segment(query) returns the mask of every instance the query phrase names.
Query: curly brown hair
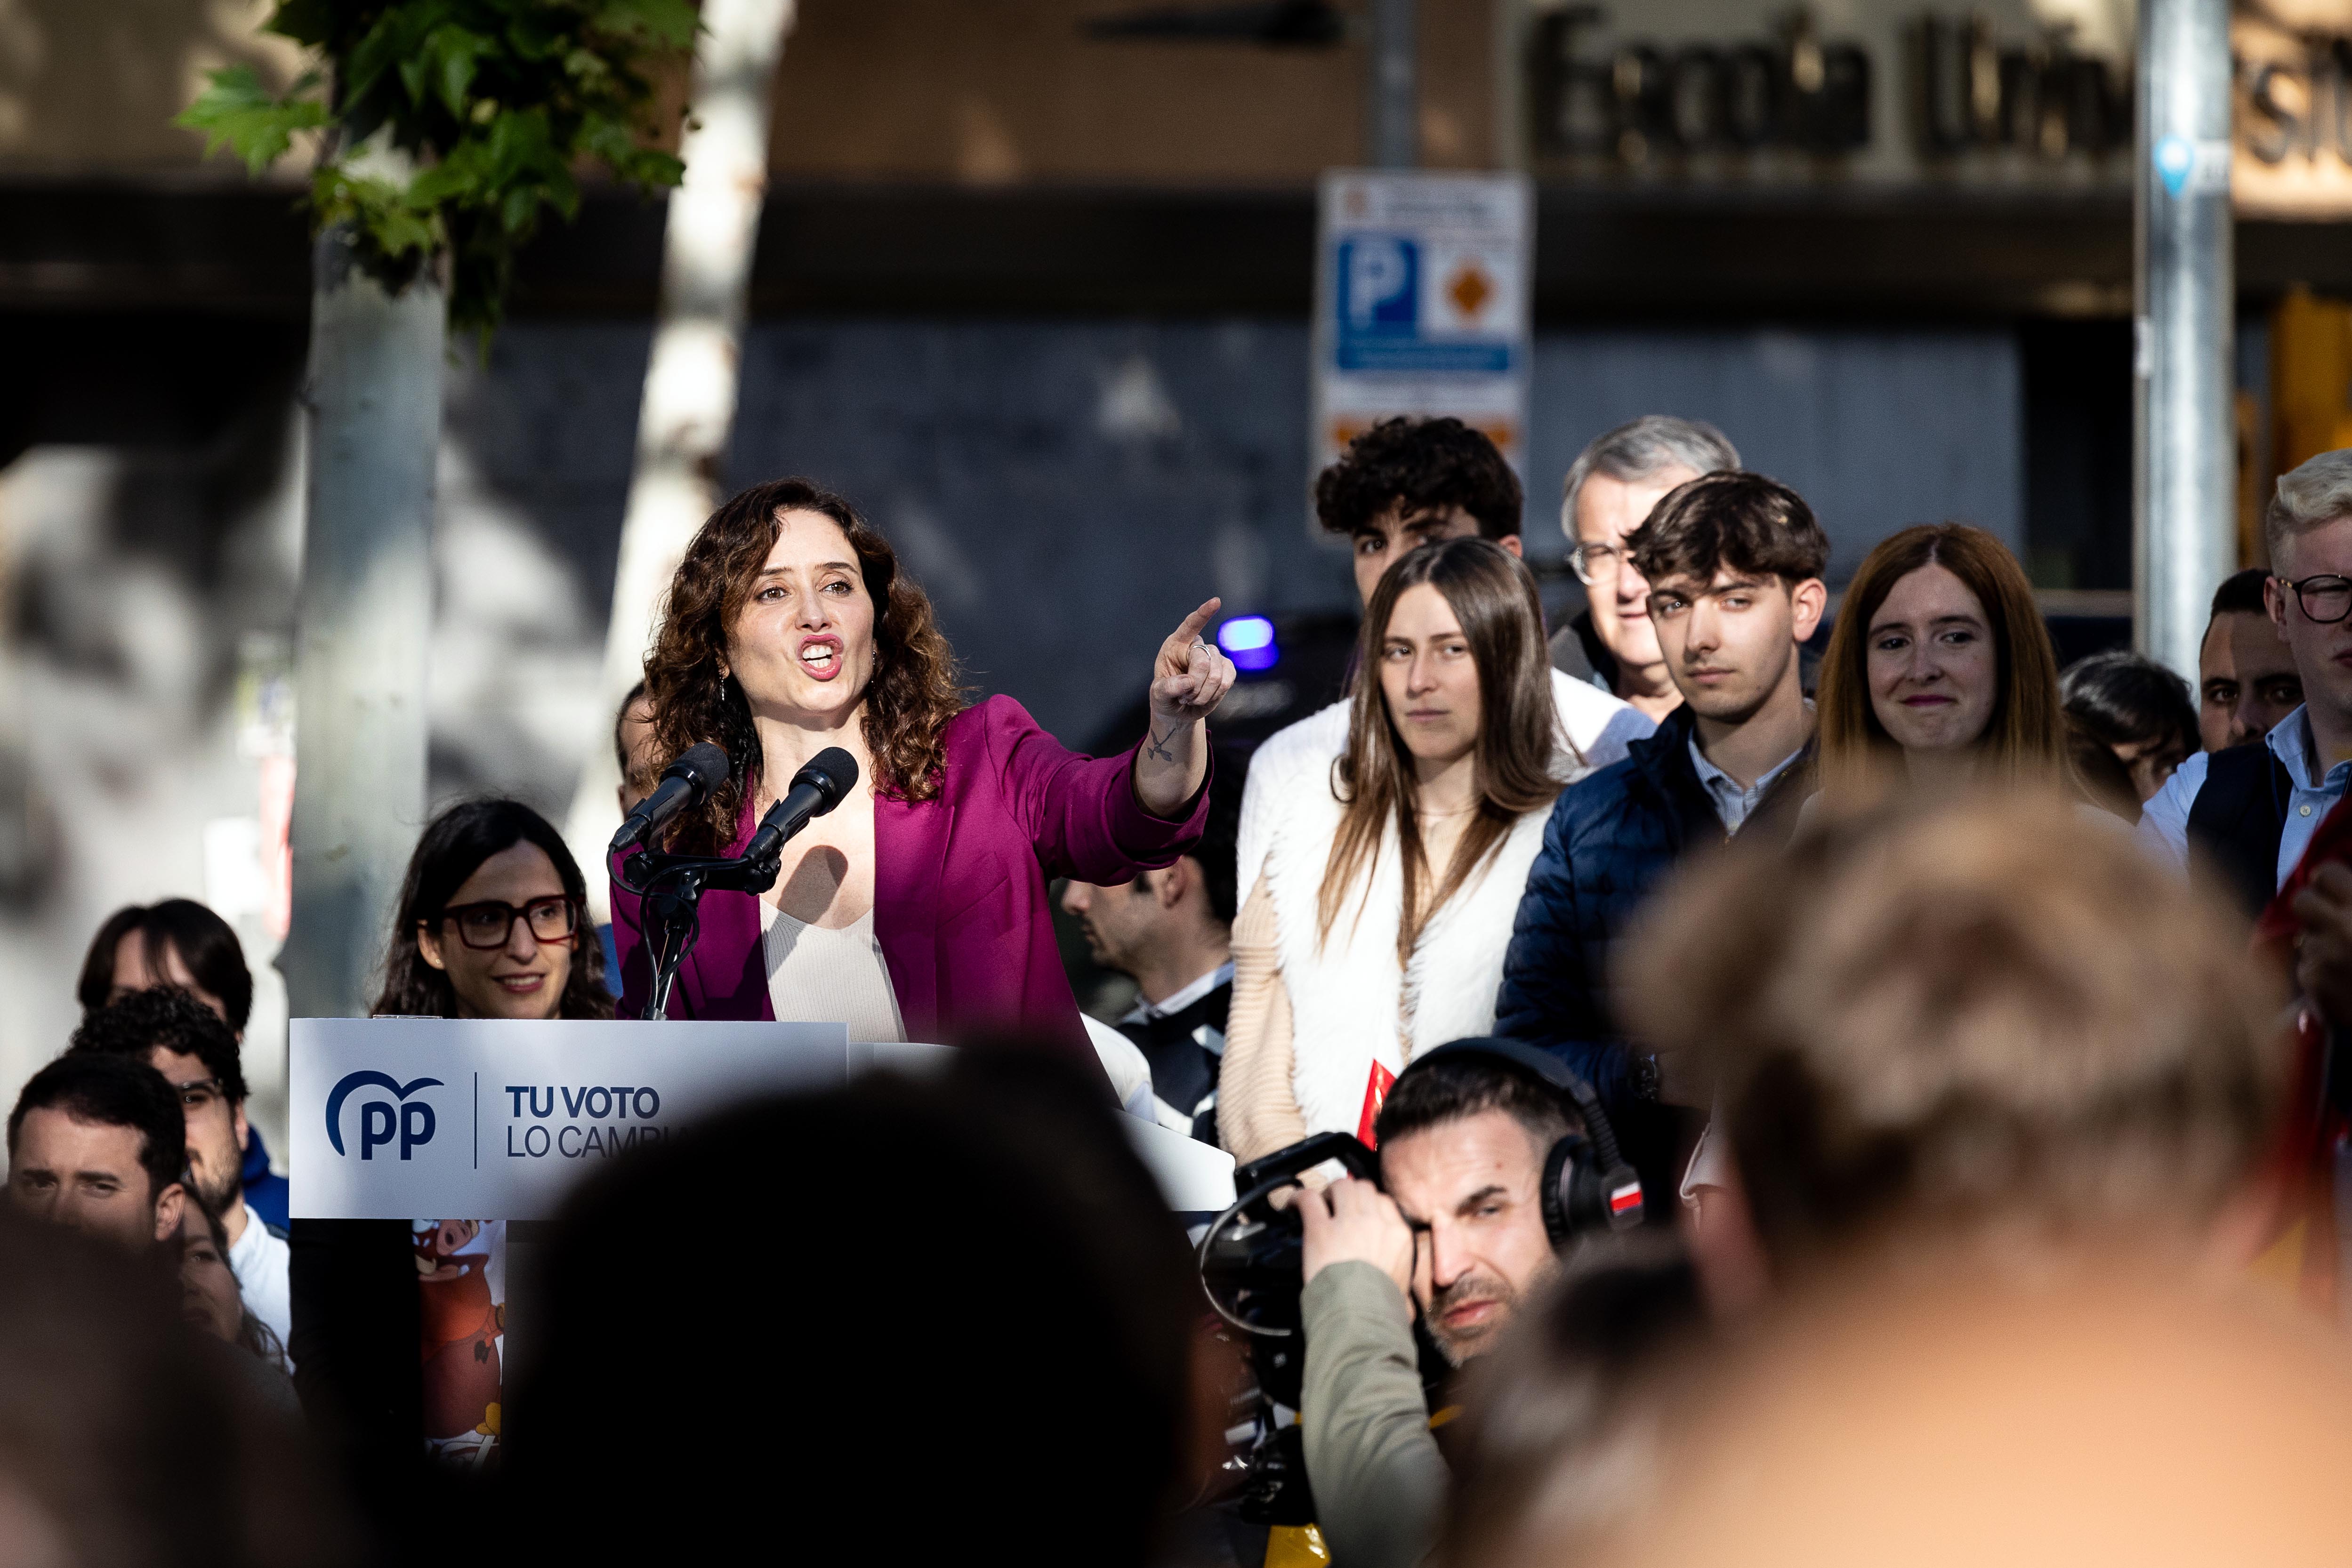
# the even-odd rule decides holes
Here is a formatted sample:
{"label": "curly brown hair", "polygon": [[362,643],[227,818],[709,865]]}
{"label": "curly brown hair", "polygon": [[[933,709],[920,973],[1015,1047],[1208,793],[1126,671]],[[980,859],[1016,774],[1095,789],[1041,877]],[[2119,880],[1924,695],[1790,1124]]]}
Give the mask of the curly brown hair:
{"label": "curly brown hair", "polygon": [[690,541],[670,586],[654,646],[645,661],[646,691],[653,707],[656,758],[663,768],[694,744],[709,740],[724,747],[730,760],[730,776],[698,810],[679,817],[668,846],[681,852],[716,853],[733,839],[744,803],[761,777],[761,747],[740,683],[720,675],[729,630],[747,601],[787,513],[810,510],[840,526],[859,562],[863,585],[876,608],[876,671],[864,694],[863,736],[871,755],[875,792],[910,801],[931,800],[939,791],[944,759],[943,728],[966,704],[954,657],[921,588],[901,573],[890,544],[847,500],[806,479],[793,476],[750,487],[720,505]]}

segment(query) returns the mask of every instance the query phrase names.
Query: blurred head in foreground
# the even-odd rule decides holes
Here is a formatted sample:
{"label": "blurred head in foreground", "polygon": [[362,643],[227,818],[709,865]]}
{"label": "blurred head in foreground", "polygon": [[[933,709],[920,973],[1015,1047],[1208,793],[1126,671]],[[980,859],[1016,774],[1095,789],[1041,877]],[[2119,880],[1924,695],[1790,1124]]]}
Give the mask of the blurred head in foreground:
{"label": "blurred head in foreground", "polygon": [[1028,1563],[1116,1565],[1146,1562],[1161,1516],[1175,1506],[1186,1433],[1191,1324],[1200,1299],[1180,1230],[1093,1087],[1047,1060],[1010,1051],[961,1052],[920,1081],[877,1075],[830,1092],[750,1103],[612,1165],[572,1197],[547,1249],[541,1342],[513,1406],[509,1462],[520,1512],[551,1559],[572,1546],[602,1562],[718,1561],[782,1521],[824,1518],[830,1531],[863,1533],[855,1555],[887,1562],[960,1562],[1011,1553]]}
{"label": "blurred head in foreground", "polygon": [[1685,1370],[1670,1405],[1673,1437],[1654,1487],[1665,1500],[1600,1550],[1580,1551],[1561,1533],[1516,1561],[1661,1565],[1734,1561],[1758,1568],[1853,1568],[1896,1563],[1926,1568],[2127,1563],[2137,1568],[2315,1565],[2344,1561],[2344,1478],[2352,1472],[2352,1373],[2333,1336],[2280,1305],[2200,1292],[2138,1274],[2097,1279],[2076,1273],[2026,1291],[1958,1290],[1892,1276],[1780,1318],[1716,1364]]}
{"label": "blurred head in foreground", "polygon": [[1570,1255],[1555,1281],[1529,1301],[1465,1389],[1459,1466],[1448,1503],[1440,1556],[1447,1565],[1489,1565],[1557,1535],[1588,1540],[1657,1502],[1664,1435],[1654,1386],[1674,1364],[1704,1343],[1706,1327],[1703,1300],[1690,1260],[1670,1232],[1654,1228],[1591,1240]]}
{"label": "blurred head in foreground", "polygon": [[2116,831],[2100,831],[2057,794],[2004,792],[1896,807],[1832,821],[1784,853],[1733,853],[1695,869],[1660,904],[1626,955],[1626,990],[1638,1032],[1662,1049],[1714,1052],[1721,1107],[1757,1236],[1776,1275],[1793,1277],[1862,1249],[1940,1255],[2090,1249],[2200,1250],[2241,1206],[2280,1108],[2285,1062],[2269,1018],[2278,996],[2252,963],[2225,913]]}
{"label": "blurred head in foreground", "polygon": [[2054,792],[1914,799],[1843,820],[1832,812],[1785,852],[1734,849],[1685,874],[1628,946],[1622,986],[1637,1034],[1664,1051],[1709,1051],[1762,1279],[1742,1279],[1702,1230],[1695,1243],[1713,1305],[1738,1307],[1744,1331],[1710,1340],[1593,1312],[1601,1290],[1640,1295],[1640,1276],[1592,1281],[1533,1306],[1495,1359],[1502,1393],[1477,1429],[1506,1484],[1465,1536],[1482,1567],[1538,1562],[2189,1562],[2181,1540],[2237,1563],[2228,1531],[2252,1530],[2267,1509],[2332,1506],[2321,1468],[2352,1458],[2352,1385],[2336,1360],[2229,1290],[2265,1211],[2257,1175],[2280,1107],[2284,1062],[2270,1019],[2275,997],[2224,915],[2117,831],[2101,831]]}
{"label": "blurred head in foreground", "polygon": [[40,1568],[326,1568],[353,1559],[346,1527],[320,1485],[297,1428],[255,1403],[251,1388],[175,1321],[176,1295],[153,1276],[87,1238],[0,1213],[0,1562]]}

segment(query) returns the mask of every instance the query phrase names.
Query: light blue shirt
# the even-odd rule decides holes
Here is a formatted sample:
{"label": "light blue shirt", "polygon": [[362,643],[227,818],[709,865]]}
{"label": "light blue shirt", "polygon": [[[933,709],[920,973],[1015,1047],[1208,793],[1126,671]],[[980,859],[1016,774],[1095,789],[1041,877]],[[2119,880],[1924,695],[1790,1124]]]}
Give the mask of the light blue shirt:
{"label": "light blue shirt", "polygon": [[[2266,734],[2263,743],[2284,768],[2293,784],[2279,847],[2274,885],[2282,883],[2303,857],[2322,819],[2343,799],[2352,777],[2352,761],[2336,763],[2321,779],[2313,779],[2313,741],[2305,707],[2298,707]],[[2200,752],[2187,759],[2144,808],[2137,834],[2144,846],[2171,864],[2185,869],[2188,862],[2188,824],[2193,804],[2208,775],[2209,755]]]}
{"label": "light blue shirt", "polygon": [[1687,744],[1697,776],[1727,835],[1736,833],[1769,788],[1802,754],[1801,747],[1759,776],[1752,785],[1743,789],[1731,776],[1708,761],[1693,738]]}

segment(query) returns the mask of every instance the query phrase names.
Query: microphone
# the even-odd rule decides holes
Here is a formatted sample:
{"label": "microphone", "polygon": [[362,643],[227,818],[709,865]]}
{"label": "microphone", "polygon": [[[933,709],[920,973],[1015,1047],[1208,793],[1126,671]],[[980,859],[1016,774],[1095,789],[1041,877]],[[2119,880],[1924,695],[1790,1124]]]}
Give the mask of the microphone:
{"label": "microphone", "polygon": [[689,747],[666,768],[655,791],[639,803],[617,831],[608,848],[608,856],[621,853],[653,838],[675,817],[691,804],[699,804],[729,773],[730,765],[726,752],[714,743],[701,742]]}
{"label": "microphone", "polygon": [[740,859],[754,865],[778,852],[784,842],[803,829],[811,819],[831,811],[854,787],[860,774],[856,759],[843,747],[828,747],[813,758],[794,775],[788,791],[766,814]]}

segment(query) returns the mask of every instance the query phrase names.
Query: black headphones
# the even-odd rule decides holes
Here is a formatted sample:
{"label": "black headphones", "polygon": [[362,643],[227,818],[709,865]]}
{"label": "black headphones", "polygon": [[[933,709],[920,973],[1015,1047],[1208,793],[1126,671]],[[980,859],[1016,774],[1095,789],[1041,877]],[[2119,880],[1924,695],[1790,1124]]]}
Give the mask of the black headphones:
{"label": "black headphones", "polygon": [[1622,1155],[1610,1124],[1592,1088],[1555,1057],[1523,1042],[1499,1038],[1475,1038],[1454,1040],[1416,1057],[1397,1078],[1400,1083],[1432,1062],[1475,1057],[1535,1078],[1556,1093],[1583,1124],[1584,1134],[1570,1133],[1555,1142],[1546,1155],[1538,1189],[1547,1234],[1557,1249],[1585,1235],[1629,1230],[1643,1220],[1643,1195],[1639,1176]]}

